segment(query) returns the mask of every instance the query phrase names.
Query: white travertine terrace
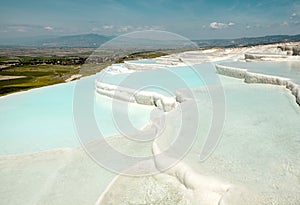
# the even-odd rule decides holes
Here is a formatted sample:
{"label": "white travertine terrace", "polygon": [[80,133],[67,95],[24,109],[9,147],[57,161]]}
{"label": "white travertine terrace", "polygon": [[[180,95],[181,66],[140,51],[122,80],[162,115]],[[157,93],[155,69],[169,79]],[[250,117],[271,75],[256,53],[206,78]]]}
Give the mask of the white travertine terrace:
{"label": "white travertine terrace", "polygon": [[[172,176],[176,178],[180,183],[184,185],[186,189],[192,191],[195,198],[200,197],[202,203],[206,204],[214,204],[216,205],[222,203],[223,197],[231,191],[234,187],[233,185],[225,182],[216,178],[203,175],[192,168],[189,165],[182,161],[178,161],[175,166],[170,168],[166,169],[166,165],[178,160],[164,154],[163,151],[165,144],[164,140],[167,138],[173,138],[173,136],[177,136],[176,129],[172,128],[172,120],[182,117],[179,112],[191,113],[190,102],[194,100],[187,93],[177,92],[176,95],[177,100],[179,101],[181,105],[180,107],[181,111],[176,107],[174,111],[170,114],[169,119],[171,119],[171,122],[167,123],[169,127],[169,130],[159,125],[159,123],[155,123],[155,119],[153,120],[153,124],[159,131],[156,133],[161,133],[161,136],[157,136],[153,142],[152,149],[153,154],[156,168],[162,172]],[[187,116],[191,116],[188,113]]]}
{"label": "white travertine terrace", "polygon": [[172,55],[158,57],[155,59],[157,63],[161,63],[164,64],[171,66],[169,65],[180,65],[182,62],[179,57],[178,54],[170,54]]}
{"label": "white travertine terrace", "polygon": [[245,69],[240,69],[238,68],[221,65],[216,65],[216,69],[218,73],[224,75],[237,78],[244,79],[246,83],[256,83],[267,84],[285,86],[295,97],[296,101],[300,106],[300,86],[292,81],[290,79],[281,77],[262,74],[254,73],[250,72]]}
{"label": "white travertine terrace", "polygon": [[125,66],[122,64],[112,64],[112,65],[108,67],[104,70],[107,70],[105,71],[111,74],[117,74],[126,73],[130,73],[135,72],[129,69]]}
{"label": "white travertine terrace", "polygon": [[76,74],[78,75],[73,75],[69,78],[64,81],[66,82],[70,82],[74,80],[76,80],[82,77],[82,75],[80,74]]}
{"label": "white travertine terrace", "polygon": [[249,51],[245,52],[245,60],[250,62],[253,61],[299,61],[300,59],[299,52],[300,48],[299,43],[295,42],[297,43],[287,43],[270,45],[258,46],[255,47]]}
{"label": "white travertine terrace", "polygon": [[161,64],[157,63],[158,64],[146,63],[144,64],[132,61],[125,61],[124,63],[125,67],[131,70],[147,70],[155,68],[164,68],[169,66],[165,64]]}
{"label": "white travertine terrace", "polygon": [[246,61],[261,60],[275,59],[282,59],[287,58],[287,56],[282,54],[270,54],[254,53],[245,53],[245,59]]}
{"label": "white travertine terrace", "polygon": [[[202,175],[194,169],[187,164],[181,161],[170,169],[166,170],[165,173],[175,177],[180,183],[184,185],[187,190],[198,199],[207,198],[205,202],[201,201],[201,204],[213,204],[217,205],[226,204],[234,204],[234,195],[237,187],[231,184],[222,181],[215,178]],[[122,88],[112,85],[96,82],[97,92],[104,95],[146,105],[154,105],[165,112],[168,111],[176,112],[179,104],[181,109],[192,100],[183,92],[177,91],[175,97],[168,97],[152,92],[142,91],[136,94],[133,89],[126,88]],[[206,51],[199,51],[187,52],[160,57],[155,59],[158,63],[166,64],[165,68],[174,65],[183,65],[185,61],[192,64],[202,62],[222,60],[235,60],[243,57],[245,53],[252,48],[239,48],[237,49],[213,49]],[[247,83],[259,83],[277,85],[281,85],[289,89],[296,98],[297,103],[300,104],[300,87],[289,79],[284,78],[248,72],[248,70],[220,65],[216,65],[217,72],[222,75],[243,79]],[[156,156],[161,155],[165,145],[156,138],[153,143],[152,148],[155,165],[158,170],[164,171],[166,161],[174,161],[168,156],[161,156],[157,159]],[[286,58],[284,54],[272,54],[268,55],[262,54],[258,54],[252,59],[264,59],[264,57],[273,58]],[[151,69],[152,65],[145,66],[134,62],[129,64],[130,69],[136,70]],[[176,133],[171,132],[162,138],[172,138],[173,134],[176,137]],[[266,46],[266,49],[274,49],[274,46]],[[105,200],[97,202],[99,204],[105,204]],[[188,112],[188,109],[183,109],[182,112]],[[256,49],[260,49],[265,47],[258,46]],[[163,129],[158,126],[158,130]],[[198,200],[195,204],[199,204]],[[203,59],[203,54],[206,55]],[[243,188],[239,187],[240,191]],[[155,127],[155,120],[153,124]],[[129,65],[125,64],[126,67]]]}
{"label": "white travertine terrace", "polygon": [[298,44],[288,44],[284,45],[279,45],[278,48],[282,50],[283,51],[284,51],[289,55],[300,55],[300,45]]}
{"label": "white travertine terrace", "polygon": [[170,111],[176,107],[177,103],[175,97],[168,97],[158,93],[149,91],[141,91],[137,92],[136,90],[109,84],[100,82],[96,82],[96,89],[97,93],[113,98],[127,101],[132,103],[136,103],[146,105],[153,105],[166,112]]}
{"label": "white travertine terrace", "polygon": [[[186,96],[186,93],[176,92],[175,96],[171,97],[168,97],[158,93],[149,91],[142,91],[138,92],[135,90],[130,88],[120,87],[119,86],[96,81],[95,84],[97,93],[113,98],[123,100],[128,102],[146,105],[153,105],[165,112],[169,112],[177,109],[180,102],[180,109],[182,109],[186,103],[186,109],[189,109],[188,101],[192,100],[190,96]],[[188,189],[193,190],[193,192],[204,194],[209,203],[215,204],[219,204],[223,197],[230,189],[231,185],[227,184],[212,177],[203,176],[192,169],[187,164],[180,162],[165,173],[174,177]],[[187,52],[172,56],[171,58],[167,57],[159,57],[159,61],[156,58],[156,62],[165,63],[164,67],[171,67],[175,65],[187,65],[182,62],[181,58],[184,59],[191,64],[210,60],[207,58],[198,59],[199,51],[194,52]],[[131,70],[153,69],[153,67],[157,68],[157,64],[141,64],[137,62],[130,63],[126,62],[123,65]],[[159,158],[154,158],[155,165],[158,170],[164,169],[164,164],[165,160],[174,160],[168,156],[164,156]],[[152,151],[154,156],[158,155],[162,152],[159,146],[157,140],[154,140],[152,146]],[[153,123],[156,128],[158,133],[165,128]],[[101,199],[105,196],[101,195],[100,199],[97,204],[102,204],[106,201]]]}
{"label": "white travertine terrace", "polygon": [[[162,107],[158,106],[157,107],[162,110],[169,111],[170,116],[166,116],[160,112],[156,119],[152,119],[152,125],[156,130],[156,135],[152,145],[153,160],[156,168],[163,174],[173,177],[178,181],[173,184],[180,183],[176,186],[183,185],[183,192],[192,192],[190,197],[194,200],[199,200],[204,204],[211,204],[213,205],[224,204],[223,198],[234,190],[234,186],[219,179],[201,174],[191,168],[188,164],[179,161],[176,165],[171,168],[166,169],[167,164],[171,163],[177,160],[163,153],[164,146],[161,140],[163,141],[167,138],[173,138],[176,134],[176,129],[172,126],[177,126],[170,122],[168,124],[169,129],[165,130],[165,125],[160,123],[160,114],[172,121],[173,120],[179,121],[181,117],[181,112],[189,113],[194,111],[190,109],[190,101],[193,101],[189,93],[178,91],[175,98],[166,97],[153,92],[146,92],[142,91],[139,95],[135,95],[133,89],[125,88],[120,89],[116,86],[96,82],[97,90],[101,94],[106,95],[117,99],[121,98],[129,101],[147,105],[155,105],[155,99],[159,100],[163,99],[159,102],[163,102]],[[101,205],[107,203],[107,196],[110,196],[110,189],[107,189],[99,198],[96,204]],[[121,176],[110,184],[110,188],[119,181],[124,180]],[[170,103],[167,110],[166,109],[166,99]],[[186,117],[191,116],[187,114]],[[146,134],[147,129],[144,130]],[[168,178],[165,175],[164,178]]]}

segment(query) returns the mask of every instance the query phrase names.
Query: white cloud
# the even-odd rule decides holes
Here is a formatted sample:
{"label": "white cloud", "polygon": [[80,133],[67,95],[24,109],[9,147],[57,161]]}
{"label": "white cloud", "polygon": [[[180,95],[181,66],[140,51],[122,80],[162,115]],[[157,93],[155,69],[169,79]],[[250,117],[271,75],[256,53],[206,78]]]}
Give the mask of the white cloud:
{"label": "white cloud", "polygon": [[120,32],[128,32],[133,29],[133,27],[128,25],[129,26],[122,26],[117,30]]}
{"label": "white cloud", "polygon": [[249,29],[252,27],[248,25],[247,24],[246,28]]}
{"label": "white cloud", "polygon": [[227,24],[221,23],[213,22],[211,23],[210,24],[210,28],[215,29],[221,29],[226,28],[229,26]]}
{"label": "white cloud", "polygon": [[227,24],[223,23],[215,22],[210,23],[210,28],[215,29],[223,29],[227,28],[231,26],[233,26],[236,24],[232,22],[231,22]]}
{"label": "white cloud", "polygon": [[115,27],[112,25],[105,25],[101,27],[105,30],[111,30]]}
{"label": "white cloud", "polygon": [[54,30],[54,28],[50,26],[47,26],[43,28],[46,29],[44,30],[50,31]]}
{"label": "white cloud", "polygon": [[280,25],[284,26],[288,26],[289,25],[287,21],[285,21]]}
{"label": "white cloud", "polygon": [[292,13],[289,18],[289,19],[293,19],[298,15],[296,13]]}

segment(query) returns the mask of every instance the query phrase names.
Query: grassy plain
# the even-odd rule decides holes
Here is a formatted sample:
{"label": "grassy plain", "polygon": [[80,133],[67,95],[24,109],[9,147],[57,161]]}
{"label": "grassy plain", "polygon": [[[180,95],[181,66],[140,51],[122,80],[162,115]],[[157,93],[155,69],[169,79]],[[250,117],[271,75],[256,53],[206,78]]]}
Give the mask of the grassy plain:
{"label": "grassy plain", "polygon": [[59,83],[63,83],[72,76],[79,74],[83,76],[86,76],[94,74],[100,71],[106,67],[114,63],[121,63],[126,60],[130,60],[148,58],[155,58],[166,54],[169,52],[156,51],[134,52],[124,56],[100,56],[97,62],[89,63],[85,63],[92,51],[91,49],[82,49],[84,50],[76,49],[72,50],[68,49],[65,50],[60,48],[46,49],[19,49],[15,48],[11,49],[0,50],[0,96],[12,93]]}

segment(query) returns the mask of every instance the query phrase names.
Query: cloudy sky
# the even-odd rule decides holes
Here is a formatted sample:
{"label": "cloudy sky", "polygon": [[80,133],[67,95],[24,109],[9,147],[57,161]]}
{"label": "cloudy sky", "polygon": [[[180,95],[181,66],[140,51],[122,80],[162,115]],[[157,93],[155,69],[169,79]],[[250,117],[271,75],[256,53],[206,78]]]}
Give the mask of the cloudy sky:
{"label": "cloudy sky", "polygon": [[0,39],[22,37],[95,33],[107,35],[117,35],[133,31],[147,29],[153,29],[173,32],[184,36],[193,39],[230,38],[257,36],[280,34],[296,34],[300,33],[300,0],[255,0],[251,1],[233,0],[14,0],[6,1],[1,1],[0,12]]}

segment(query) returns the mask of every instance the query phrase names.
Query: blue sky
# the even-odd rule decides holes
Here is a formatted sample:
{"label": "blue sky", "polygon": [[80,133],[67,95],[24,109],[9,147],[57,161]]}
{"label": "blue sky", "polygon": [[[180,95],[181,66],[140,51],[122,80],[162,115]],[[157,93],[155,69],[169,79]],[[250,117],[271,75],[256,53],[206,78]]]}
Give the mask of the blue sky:
{"label": "blue sky", "polygon": [[80,0],[14,0],[6,1],[1,0],[0,15],[0,39],[19,37],[78,34],[89,33],[95,33],[107,35],[117,35],[137,30],[152,29],[168,31],[176,33],[192,39],[227,38],[231,38],[283,34],[296,34],[300,33],[300,1],[284,0],[256,0],[252,1],[232,0],[176,0]]}

